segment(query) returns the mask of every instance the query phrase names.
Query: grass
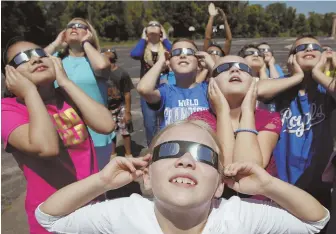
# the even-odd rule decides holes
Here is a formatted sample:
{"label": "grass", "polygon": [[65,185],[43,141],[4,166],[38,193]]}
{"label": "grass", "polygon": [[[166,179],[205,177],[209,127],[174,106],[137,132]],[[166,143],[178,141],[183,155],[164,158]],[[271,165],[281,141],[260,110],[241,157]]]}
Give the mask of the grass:
{"label": "grass", "polygon": [[114,42],[101,39],[100,40],[100,47],[102,48],[106,47],[123,46],[127,46],[132,47],[130,46],[135,46],[138,41],[138,40],[123,41],[119,42]]}

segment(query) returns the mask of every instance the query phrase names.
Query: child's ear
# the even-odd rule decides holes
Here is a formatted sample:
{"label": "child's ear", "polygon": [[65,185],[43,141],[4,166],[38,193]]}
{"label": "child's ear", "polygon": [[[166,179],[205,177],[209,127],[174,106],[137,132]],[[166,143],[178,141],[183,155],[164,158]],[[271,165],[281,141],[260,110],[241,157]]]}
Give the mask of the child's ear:
{"label": "child's ear", "polygon": [[149,172],[149,168],[147,167],[143,170],[143,174],[144,186],[146,190],[151,190],[151,180]]}

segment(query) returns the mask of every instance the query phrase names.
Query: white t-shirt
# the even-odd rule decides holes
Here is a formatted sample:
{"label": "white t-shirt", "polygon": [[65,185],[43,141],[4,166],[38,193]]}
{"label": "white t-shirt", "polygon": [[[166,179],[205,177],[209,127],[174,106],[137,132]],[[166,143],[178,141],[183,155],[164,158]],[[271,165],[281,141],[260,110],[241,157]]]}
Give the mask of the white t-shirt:
{"label": "white t-shirt", "polygon": [[[35,214],[38,222],[49,231],[55,233],[84,233],[91,234],[95,233],[132,234],[163,234],[155,215],[153,202],[137,194],[134,194],[129,197],[110,200],[95,204],[86,206],[64,217],[56,217],[45,214],[37,207]],[[264,234],[268,233],[273,234],[303,234],[318,233],[325,226],[329,219],[329,213],[322,221],[307,223],[298,219],[286,211],[268,202],[260,201],[249,199],[244,199],[234,196],[228,200],[224,199],[214,200],[212,209],[202,234],[253,234],[257,233]]]}

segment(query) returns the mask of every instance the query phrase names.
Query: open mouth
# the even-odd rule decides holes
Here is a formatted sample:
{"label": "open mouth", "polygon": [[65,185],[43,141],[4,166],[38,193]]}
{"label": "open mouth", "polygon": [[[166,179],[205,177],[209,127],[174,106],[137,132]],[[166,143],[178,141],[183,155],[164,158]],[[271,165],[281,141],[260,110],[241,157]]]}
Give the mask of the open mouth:
{"label": "open mouth", "polygon": [[179,65],[186,66],[190,64],[186,61],[181,61],[177,64]]}
{"label": "open mouth", "polygon": [[169,182],[174,184],[178,186],[189,187],[193,187],[197,185],[197,180],[193,178],[190,176],[182,175],[178,175],[180,176],[175,176],[169,180]]}
{"label": "open mouth", "polygon": [[42,65],[37,67],[32,71],[35,72],[40,72],[44,71],[49,67]]}
{"label": "open mouth", "polygon": [[234,77],[231,77],[229,81],[230,83],[235,82],[241,83],[243,81],[239,78],[241,77],[236,76],[232,76]]}
{"label": "open mouth", "polygon": [[311,59],[314,59],[315,57],[315,56],[311,54],[308,54],[303,56],[304,59],[309,59],[307,60]]}
{"label": "open mouth", "polygon": [[70,36],[71,35],[78,35],[78,33],[76,32],[71,32]]}

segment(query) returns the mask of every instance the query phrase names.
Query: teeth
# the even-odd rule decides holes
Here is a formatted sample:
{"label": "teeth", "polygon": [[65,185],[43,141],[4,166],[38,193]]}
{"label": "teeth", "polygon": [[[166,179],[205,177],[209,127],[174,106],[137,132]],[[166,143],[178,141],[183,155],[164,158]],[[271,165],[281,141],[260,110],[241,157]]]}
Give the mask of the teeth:
{"label": "teeth", "polygon": [[196,185],[194,184],[196,183],[191,180],[187,178],[176,178],[171,181],[174,183],[181,183],[185,184]]}

